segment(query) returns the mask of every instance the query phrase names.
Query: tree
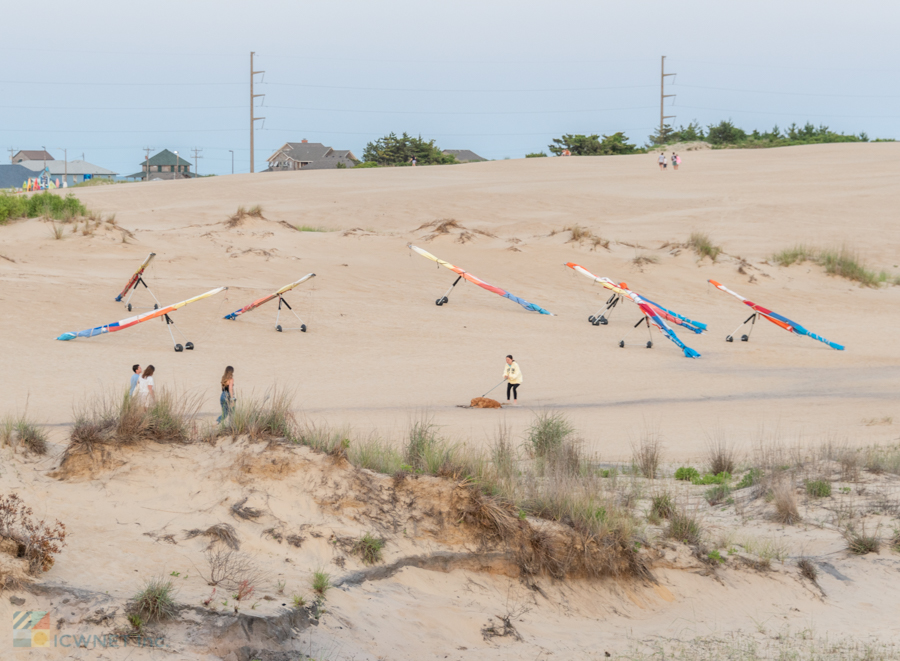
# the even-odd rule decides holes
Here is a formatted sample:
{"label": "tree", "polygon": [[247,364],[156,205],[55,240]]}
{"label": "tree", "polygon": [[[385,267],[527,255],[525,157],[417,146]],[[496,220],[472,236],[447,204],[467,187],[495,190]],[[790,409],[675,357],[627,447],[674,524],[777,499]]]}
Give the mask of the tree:
{"label": "tree", "polygon": [[408,165],[414,156],[418,164],[423,165],[456,163],[455,157],[451,155],[444,155],[440,149],[434,144],[434,140],[427,141],[420,137],[411,137],[405,132],[399,137],[392,133],[366,145],[363,155],[363,160],[367,163],[374,163],[381,166],[394,165]]}
{"label": "tree", "polygon": [[714,145],[737,144],[746,140],[747,136],[746,132],[734,125],[732,121],[728,120],[722,120],[719,125],[709,125],[707,135],[707,141]]}
{"label": "tree", "polygon": [[547,146],[551,152],[558,155],[567,149],[573,156],[596,155],[610,155],[638,153],[642,151],[634,145],[627,143],[628,138],[621,131],[608,136],[603,134],[601,142],[599,135],[564,134],[561,138],[553,139],[554,145]]}

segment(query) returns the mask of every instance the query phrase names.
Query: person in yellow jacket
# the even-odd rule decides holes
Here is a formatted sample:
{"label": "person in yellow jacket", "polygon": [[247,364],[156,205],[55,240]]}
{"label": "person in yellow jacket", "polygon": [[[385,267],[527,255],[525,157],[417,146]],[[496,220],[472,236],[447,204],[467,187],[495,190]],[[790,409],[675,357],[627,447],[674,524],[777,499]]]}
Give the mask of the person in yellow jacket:
{"label": "person in yellow jacket", "polygon": [[507,403],[510,404],[510,396],[512,393],[512,403],[517,405],[517,389],[522,383],[522,373],[518,365],[515,361],[512,355],[506,355],[506,362],[507,364],[504,371],[504,380],[507,380]]}

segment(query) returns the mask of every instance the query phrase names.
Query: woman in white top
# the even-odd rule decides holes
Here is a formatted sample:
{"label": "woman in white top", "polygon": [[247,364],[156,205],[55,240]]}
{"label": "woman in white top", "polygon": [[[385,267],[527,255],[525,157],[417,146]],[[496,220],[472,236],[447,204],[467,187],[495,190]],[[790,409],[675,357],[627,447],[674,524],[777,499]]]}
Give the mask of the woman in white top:
{"label": "woman in white top", "polygon": [[155,400],[154,383],[153,375],[155,370],[154,365],[149,365],[143,372],[138,382],[137,392],[137,396],[141,404],[148,406]]}
{"label": "woman in white top", "polygon": [[517,405],[517,389],[522,383],[522,374],[520,368],[511,355],[506,355],[506,365],[503,378],[507,381],[507,405],[510,405],[510,395],[512,395],[512,404]]}

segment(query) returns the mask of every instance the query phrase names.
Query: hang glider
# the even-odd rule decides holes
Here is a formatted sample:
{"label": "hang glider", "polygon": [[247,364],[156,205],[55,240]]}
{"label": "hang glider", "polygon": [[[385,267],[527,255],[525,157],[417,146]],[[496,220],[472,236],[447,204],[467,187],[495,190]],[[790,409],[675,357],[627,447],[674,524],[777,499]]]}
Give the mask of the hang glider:
{"label": "hang glider", "polygon": [[[625,283],[616,283],[605,277],[598,277],[580,265],[573,263],[565,264],[575,271],[602,285],[615,293],[606,303],[604,308],[588,318],[593,325],[607,325],[609,314],[618,303],[628,288]],[[642,297],[645,302],[655,309],[658,315],[668,321],[683,327],[697,334],[701,334],[707,330],[707,324],[692,320],[673,311],[669,310],[654,302]]]}
{"label": "hang glider", "polygon": [[[191,303],[210,297],[228,289],[227,287],[220,287],[197,296],[169,306],[147,312],[106,325],[96,327],[76,332],[65,333],[56,338],[57,340],[66,341],[81,337],[88,338],[125,329],[158,317],[163,317],[166,322],[167,327],[174,324],[169,315],[173,312]],[[169,329],[175,347],[175,351],[179,352],[185,349],[191,350],[195,347],[192,342],[188,342],[183,346],[175,342],[171,329]]]}
{"label": "hang glider", "polygon": [[[628,298],[638,306],[644,316],[632,327],[635,328],[645,322],[649,331],[650,324],[656,326],[660,332],[682,350],[686,357],[695,358],[701,357],[699,353],[686,345],[679,339],[672,328],[668,325],[667,320],[680,325],[700,335],[706,329],[706,325],[689,319],[666,309],[642,297],[631,290],[623,283],[617,284],[608,278],[596,276],[580,265],[569,262],[566,266],[600,284],[607,289],[613,292],[613,296],[607,303],[607,310],[611,310],[621,298]],[[646,343],[647,348],[652,348],[652,339]],[[624,337],[619,343],[619,347],[624,347]]]}
{"label": "hang glider", "polygon": [[121,302],[126,293],[128,293],[128,298],[125,302],[128,311],[133,310],[130,301],[135,291],[139,285],[143,285],[148,291],[154,299],[155,304],[153,309],[159,309],[159,302],[153,293],[149,288],[143,278],[144,272],[152,260],[157,255],[154,253],[150,253],[130,279],[124,288],[116,298],[116,302]]}
{"label": "hang glider", "polygon": [[448,297],[452,290],[461,279],[467,280],[487,290],[509,299],[519,304],[527,310],[538,312],[545,315],[556,316],[543,308],[518,297],[498,287],[493,286],[483,281],[469,273],[445,261],[438,258],[424,250],[408,243],[408,248],[421,255],[454,272],[459,276],[444,295],[436,300],[436,305],[441,306],[449,302]]}
{"label": "hang glider", "polygon": [[797,335],[806,336],[824,343],[836,350],[844,350],[844,346],[830,341],[809,331],[797,323],[770,310],[748,300],[714,280],[707,281],[717,288],[737,298],[754,310],[753,314],[749,317],[731,334],[726,337],[726,342],[733,342],[733,335],[750,322],[751,327],[749,332],[741,336],[741,341],[747,342],[754,326],[757,316],[761,316],[778,326]]}
{"label": "hang glider", "polygon": [[276,330],[281,333],[283,329],[278,323],[280,316],[280,312],[283,305],[295,315],[302,324],[299,328],[302,332],[306,332],[306,326],[290,305],[284,300],[283,295],[309,279],[315,277],[316,273],[309,273],[298,280],[283,287],[271,294],[263,297],[232,313],[224,317],[224,319],[235,320],[238,316],[257,308],[266,303],[276,298],[279,298],[278,313],[276,316]]}

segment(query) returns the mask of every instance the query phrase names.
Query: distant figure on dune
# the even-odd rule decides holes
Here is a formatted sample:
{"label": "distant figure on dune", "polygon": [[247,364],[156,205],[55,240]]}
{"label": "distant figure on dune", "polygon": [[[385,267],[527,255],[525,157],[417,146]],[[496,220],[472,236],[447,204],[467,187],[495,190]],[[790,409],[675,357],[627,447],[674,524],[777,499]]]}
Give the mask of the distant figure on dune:
{"label": "distant figure on dune", "polygon": [[138,382],[138,387],[137,392],[139,402],[144,406],[149,406],[155,399],[154,380],[153,376],[155,371],[154,365],[149,365],[143,372]]}
{"label": "distant figure on dune", "polygon": [[673,167],[674,170],[678,170],[678,166],[680,165],[680,157],[673,151],[672,153],[671,160]]}
{"label": "distant figure on dune", "polygon": [[661,152],[658,159],[659,168],[662,172],[666,167],[666,157],[664,152]]}
{"label": "distant figure on dune", "polygon": [[221,389],[220,403],[222,411],[222,415],[217,420],[217,424],[227,420],[233,411],[235,398],[234,373],[234,368],[231,366],[227,366],[220,383]]}
{"label": "distant figure on dune", "polygon": [[506,355],[506,361],[507,365],[504,371],[504,380],[507,380],[507,403],[510,404],[510,396],[512,393],[512,403],[517,405],[517,389],[522,383],[522,374],[518,365],[515,361],[512,355]]}
{"label": "distant figure on dune", "polygon": [[411,163],[412,167],[416,167],[417,163],[417,160],[415,156],[414,155],[411,159]]}
{"label": "distant figure on dune", "polygon": [[133,373],[131,377],[129,391],[129,396],[134,396],[137,387],[141,376],[141,366],[138,364],[134,364],[132,368]]}

